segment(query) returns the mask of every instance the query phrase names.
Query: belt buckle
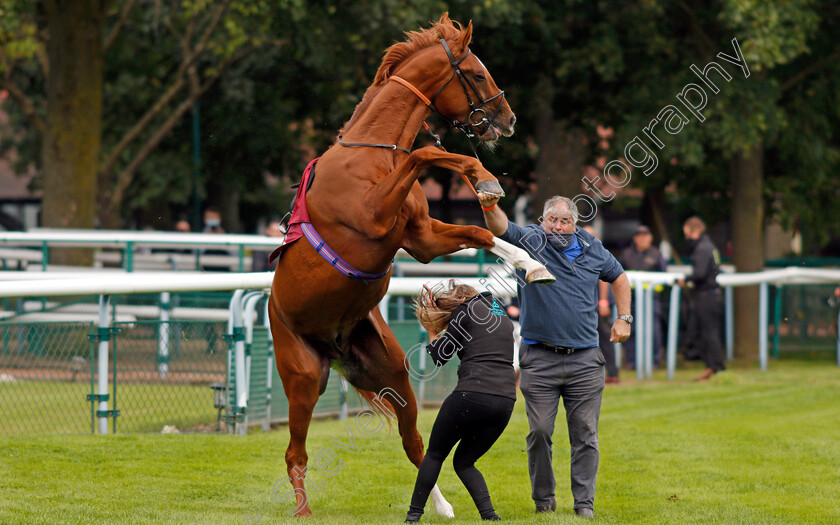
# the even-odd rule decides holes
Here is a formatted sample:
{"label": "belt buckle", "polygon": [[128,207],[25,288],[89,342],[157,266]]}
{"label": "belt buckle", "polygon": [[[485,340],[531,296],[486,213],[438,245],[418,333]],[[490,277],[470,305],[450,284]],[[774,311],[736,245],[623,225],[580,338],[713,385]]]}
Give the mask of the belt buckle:
{"label": "belt buckle", "polygon": [[546,345],[549,346],[556,354],[561,354],[565,353],[567,355],[574,353],[575,349],[563,347],[562,346]]}

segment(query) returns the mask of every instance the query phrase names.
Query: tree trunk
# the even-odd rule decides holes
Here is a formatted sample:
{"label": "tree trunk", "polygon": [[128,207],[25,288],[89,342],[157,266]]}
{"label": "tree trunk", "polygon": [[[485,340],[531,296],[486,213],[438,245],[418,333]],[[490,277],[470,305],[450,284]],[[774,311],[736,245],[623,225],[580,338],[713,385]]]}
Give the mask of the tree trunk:
{"label": "tree trunk", "polygon": [[[102,0],[54,0],[44,2],[49,36],[47,47],[49,63],[49,76],[47,84],[47,113],[42,153],[44,184],[42,207],[42,225],[50,227],[79,228],[93,229],[96,211],[97,170],[100,162],[101,138],[103,66],[102,35],[104,20],[104,7]],[[92,261],[91,250],[63,250],[51,252],[51,262],[59,264],[89,265]]]}
{"label": "tree trunk", "polygon": [[535,102],[537,116],[535,124],[535,138],[539,151],[535,167],[535,176],[537,184],[536,198],[532,204],[534,217],[541,217],[543,205],[548,198],[557,195],[573,198],[582,192],[582,180],[587,151],[584,131],[570,127],[568,122],[554,119],[552,105],[554,91],[547,79],[542,77],[535,92],[540,95]]}
{"label": "tree trunk", "polygon": [[[732,178],[732,230],[733,258],[737,272],[756,272],[764,269],[764,244],[763,189],[762,150],[759,145],[746,153],[739,152],[732,160],[730,166]],[[734,295],[735,307],[734,343],[736,355],[743,357],[756,357],[758,353],[758,318],[759,290],[758,286],[736,287]]]}

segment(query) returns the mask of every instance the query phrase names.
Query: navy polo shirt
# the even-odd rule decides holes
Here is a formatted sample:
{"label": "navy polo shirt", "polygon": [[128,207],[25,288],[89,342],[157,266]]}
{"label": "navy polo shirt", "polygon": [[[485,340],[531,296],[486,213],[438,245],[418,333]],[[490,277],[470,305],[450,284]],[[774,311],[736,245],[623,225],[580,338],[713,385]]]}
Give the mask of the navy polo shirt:
{"label": "navy polo shirt", "polygon": [[580,244],[582,252],[571,260],[562,252],[554,248],[547,240],[546,233],[540,225],[519,226],[509,220],[507,231],[500,238],[526,250],[534,259],[545,265],[556,278],[557,282],[547,285],[525,285],[525,271],[516,270],[521,313],[520,319],[522,340],[531,340],[571,348],[586,348],[599,346],[597,327],[598,280],[613,282],[625,271],[615,257],[606,250],[601,242],[590,234],[580,229],[576,229],[576,239]]}

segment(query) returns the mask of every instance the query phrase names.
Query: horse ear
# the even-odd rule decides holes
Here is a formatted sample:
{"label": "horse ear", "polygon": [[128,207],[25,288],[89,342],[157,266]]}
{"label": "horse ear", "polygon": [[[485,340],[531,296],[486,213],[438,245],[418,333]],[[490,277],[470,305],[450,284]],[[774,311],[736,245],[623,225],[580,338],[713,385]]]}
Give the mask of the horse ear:
{"label": "horse ear", "polygon": [[449,17],[448,12],[444,12],[441,17],[438,23],[448,25],[453,25]]}
{"label": "horse ear", "polygon": [[461,50],[466,50],[469,45],[471,41],[472,33],[473,30],[472,21],[470,20],[466,28],[462,32],[460,40]]}

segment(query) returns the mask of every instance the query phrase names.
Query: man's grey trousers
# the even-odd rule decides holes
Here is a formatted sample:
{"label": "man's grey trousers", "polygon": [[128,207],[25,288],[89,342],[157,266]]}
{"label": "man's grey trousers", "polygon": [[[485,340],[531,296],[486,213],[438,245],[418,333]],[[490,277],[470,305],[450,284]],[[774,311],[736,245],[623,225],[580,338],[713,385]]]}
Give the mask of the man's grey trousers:
{"label": "man's grey trousers", "polygon": [[542,345],[523,345],[524,355],[520,355],[520,388],[525,399],[530,431],[527,437],[527,447],[533,500],[537,506],[548,506],[554,501],[556,483],[552,466],[552,439],[559,402],[562,396],[568,425],[571,454],[571,486],[575,509],[584,508],[594,509],[594,498],[599,457],[597,434],[604,380],[605,358],[598,347],[577,351],[571,354],[555,353]]}

